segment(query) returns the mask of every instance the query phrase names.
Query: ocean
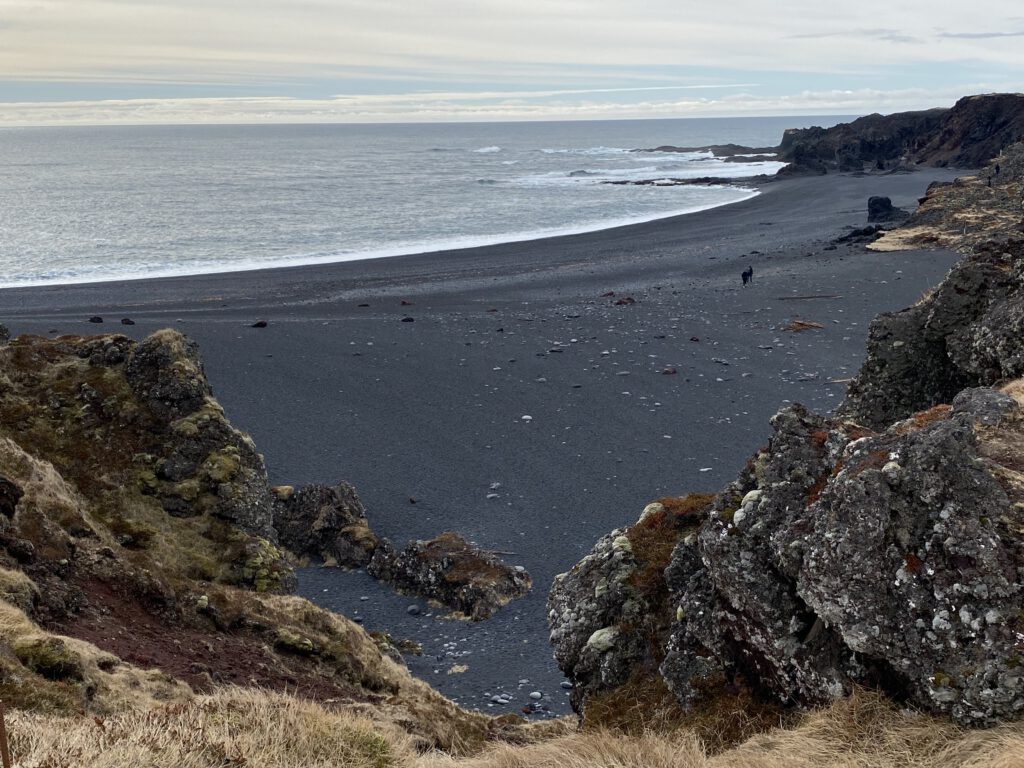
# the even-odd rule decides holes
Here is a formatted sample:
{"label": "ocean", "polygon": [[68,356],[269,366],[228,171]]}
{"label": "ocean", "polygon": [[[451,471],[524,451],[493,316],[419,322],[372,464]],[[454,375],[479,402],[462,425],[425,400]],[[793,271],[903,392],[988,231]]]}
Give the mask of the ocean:
{"label": "ocean", "polygon": [[0,287],[62,284],[216,272],[330,262],[441,250],[601,229],[729,204],[757,194],[755,190],[733,186],[648,186],[608,184],[603,182],[711,176],[737,178],[778,170],[775,162],[725,162],[707,153],[633,152],[665,145],[690,146],[731,143],[753,146],[776,146],[785,128],[835,124],[841,117],[746,118],[514,123],[16,128],[0,129]]}

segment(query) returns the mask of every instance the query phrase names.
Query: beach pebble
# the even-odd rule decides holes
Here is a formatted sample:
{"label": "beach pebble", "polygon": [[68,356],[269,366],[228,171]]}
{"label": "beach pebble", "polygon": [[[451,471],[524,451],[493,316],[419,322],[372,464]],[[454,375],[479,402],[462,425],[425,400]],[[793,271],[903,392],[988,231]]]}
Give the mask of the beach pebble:
{"label": "beach pebble", "polygon": [[538,691],[534,691],[529,694],[529,698],[533,699],[534,700],[540,700],[543,696],[544,695],[540,692]]}
{"label": "beach pebble", "polygon": [[88,319],[88,322],[93,323],[103,323],[104,321],[102,317],[98,316],[93,316]]}
{"label": "beach pebble", "polygon": [[499,494],[495,493],[488,493],[486,496],[487,499],[490,500],[499,498]]}
{"label": "beach pebble", "polygon": [[268,322],[265,320],[259,320],[253,323],[252,323],[250,327],[255,328],[265,328],[268,326]]}
{"label": "beach pebble", "polygon": [[574,686],[572,682],[566,680],[561,682],[561,688],[568,690],[573,690]]}
{"label": "beach pebble", "polygon": [[525,422],[529,422],[533,420],[533,417],[529,415],[522,415],[521,420]]}
{"label": "beach pebble", "polygon": [[135,321],[129,318],[126,317],[121,319],[121,324],[127,326],[135,325]]}
{"label": "beach pebble", "polygon": [[417,605],[409,605],[406,609],[406,613],[411,616],[419,616],[422,612],[421,608]]}
{"label": "beach pebble", "polygon": [[409,316],[406,316],[401,319],[401,322],[405,323],[409,323],[414,322],[414,318]]}

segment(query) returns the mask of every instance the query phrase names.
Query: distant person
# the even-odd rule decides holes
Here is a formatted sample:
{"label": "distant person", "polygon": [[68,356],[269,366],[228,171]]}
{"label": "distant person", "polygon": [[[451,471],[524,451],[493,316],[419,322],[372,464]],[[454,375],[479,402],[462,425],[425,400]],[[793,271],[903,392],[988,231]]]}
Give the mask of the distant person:
{"label": "distant person", "polygon": [[1000,173],[1000,164],[996,163],[994,171],[997,177]]}
{"label": "distant person", "polygon": [[749,267],[741,273],[742,282],[744,286],[752,282],[753,276],[753,271],[752,267],[747,266]]}

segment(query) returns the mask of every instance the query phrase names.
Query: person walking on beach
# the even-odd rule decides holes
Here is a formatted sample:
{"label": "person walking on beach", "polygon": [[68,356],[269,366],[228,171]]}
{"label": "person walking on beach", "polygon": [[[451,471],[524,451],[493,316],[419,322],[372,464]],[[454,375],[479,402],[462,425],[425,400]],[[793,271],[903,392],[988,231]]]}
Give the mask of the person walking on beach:
{"label": "person walking on beach", "polygon": [[741,273],[742,282],[744,286],[751,282],[753,277],[753,271],[752,267],[747,266],[749,267]]}

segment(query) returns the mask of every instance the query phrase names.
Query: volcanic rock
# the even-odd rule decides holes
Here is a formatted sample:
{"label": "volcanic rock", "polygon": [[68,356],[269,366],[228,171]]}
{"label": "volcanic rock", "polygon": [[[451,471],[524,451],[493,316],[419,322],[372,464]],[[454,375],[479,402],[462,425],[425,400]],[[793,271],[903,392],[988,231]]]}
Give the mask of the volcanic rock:
{"label": "volcanic rock", "polygon": [[398,551],[386,540],[377,548],[367,569],[369,574],[394,586],[399,591],[436,601],[476,621],[489,618],[503,605],[526,594],[532,586],[532,580],[526,571],[508,566],[495,555],[477,548],[455,533],[446,532],[431,540],[410,542],[404,550]]}
{"label": "volcanic rock", "polygon": [[894,207],[889,197],[879,196],[871,196],[868,200],[867,208],[868,212],[868,221],[872,223],[885,223],[904,220],[909,217],[909,213],[901,208]]}
{"label": "volcanic rock", "polygon": [[368,563],[379,541],[370,529],[363,506],[354,488],[347,483],[341,482],[334,486],[309,485],[289,494],[279,493],[274,500],[274,525],[278,533],[280,543],[295,554],[320,558],[326,564],[349,568],[360,568]]}
{"label": "volcanic rock", "polygon": [[[794,405],[773,417],[774,436],[734,483],[718,494],[690,533],[668,537],[675,547],[664,575],[669,597],[663,605],[645,606],[629,588],[631,567],[622,534],[604,538],[589,557],[556,581],[550,615],[556,658],[575,685],[574,704],[583,710],[593,693],[625,682],[643,668],[643,658],[664,656],[659,675],[683,706],[697,706],[714,680],[742,680],[764,697],[813,707],[844,695],[857,683],[879,687],[899,699],[966,724],[987,724],[1024,715],[1024,674],[1020,671],[1024,509],[1024,480],[1017,467],[1024,444],[1024,380],[1000,390],[982,388],[963,391],[952,403],[874,433],[846,422],[828,421]],[[636,617],[667,612],[672,620],[670,629],[642,653],[628,631]]]}

